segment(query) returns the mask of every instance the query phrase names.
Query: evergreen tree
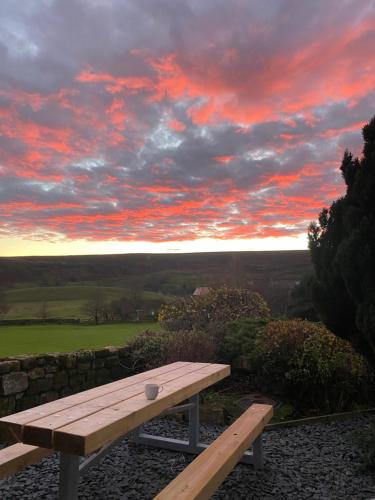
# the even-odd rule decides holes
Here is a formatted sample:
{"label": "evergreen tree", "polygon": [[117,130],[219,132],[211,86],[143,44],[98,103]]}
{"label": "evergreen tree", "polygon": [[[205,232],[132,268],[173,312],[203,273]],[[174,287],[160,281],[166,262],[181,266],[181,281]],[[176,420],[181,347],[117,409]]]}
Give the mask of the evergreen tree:
{"label": "evergreen tree", "polygon": [[354,158],[350,152],[345,151],[341,166],[341,170],[346,186],[346,194],[341,198],[333,202],[329,210],[323,209],[319,217],[319,221],[310,225],[308,233],[310,251],[316,275],[313,290],[313,301],[322,319],[335,334],[346,339],[375,366],[375,116],[362,130],[364,142],[363,155],[361,159]]}
{"label": "evergreen tree", "polygon": [[294,318],[298,318],[314,322],[315,321],[319,321],[319,317],[316,310],[315,310],[312,298],[312,292],[314,284],[314,276],[310,273],[303,276],[300,282],[296,284],[290,293],[286,313],[287,317]]}

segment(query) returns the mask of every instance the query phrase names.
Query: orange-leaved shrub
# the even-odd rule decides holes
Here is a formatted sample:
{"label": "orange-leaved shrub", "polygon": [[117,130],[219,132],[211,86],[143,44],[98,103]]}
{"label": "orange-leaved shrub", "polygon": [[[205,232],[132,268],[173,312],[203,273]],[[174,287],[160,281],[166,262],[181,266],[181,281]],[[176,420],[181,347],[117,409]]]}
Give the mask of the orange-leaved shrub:
{"label": "orange-leaved shrub", "polygon": [[244,318],[262,318],[270,316],[270,311],[265,301],[258,293],[245,289],[223,286],[223,287],[212,289],[206,294],[182,298],[170,304],[163,305],[160,310],[158,319],[163,328],[171,331],[178,330],[191,330],[193,329],[213,331],[217,326],[221,326],[228,321]]}

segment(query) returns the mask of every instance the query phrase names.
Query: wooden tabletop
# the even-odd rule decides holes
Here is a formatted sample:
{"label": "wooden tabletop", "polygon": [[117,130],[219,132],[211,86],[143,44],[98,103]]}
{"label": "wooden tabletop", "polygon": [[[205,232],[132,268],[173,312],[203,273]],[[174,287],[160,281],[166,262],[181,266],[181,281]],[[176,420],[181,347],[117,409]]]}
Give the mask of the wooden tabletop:
{"label": "wooden tabletop", "polygon": [[[21,442],[76,455],[85,456],[123,435],[158,415],[165,410],[179,403],[229,375],[230,365],[206,363],[176,362],[156,369],[145,372],[32,408],[0,419],[0,426],[9,429]],[[145,383],[156,383],[163,386],[163,390],[155,400],[147,400],[144,393]]]}

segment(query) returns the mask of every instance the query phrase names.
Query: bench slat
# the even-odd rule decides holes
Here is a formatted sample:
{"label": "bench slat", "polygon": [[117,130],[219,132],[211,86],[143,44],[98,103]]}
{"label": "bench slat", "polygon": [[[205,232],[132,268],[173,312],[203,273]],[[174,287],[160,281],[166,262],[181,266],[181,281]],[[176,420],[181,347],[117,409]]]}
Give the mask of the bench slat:
{"label": "bench slat", "polygon": [[188,466],[161,492],[156,496],[154,500],[207,500],[217,489],[234,467],[244,453],[261,433],[264,427],[272,417],[273,409],[271,405],[254,404],[245,412],[220,436]]}
{"label": "bench slat", "polygon": [[21,443],[17,443],[0,450],[0,479],[1,479],[14,474],[24,467],[32,464],[53,453],[53,450],[38,447]]}

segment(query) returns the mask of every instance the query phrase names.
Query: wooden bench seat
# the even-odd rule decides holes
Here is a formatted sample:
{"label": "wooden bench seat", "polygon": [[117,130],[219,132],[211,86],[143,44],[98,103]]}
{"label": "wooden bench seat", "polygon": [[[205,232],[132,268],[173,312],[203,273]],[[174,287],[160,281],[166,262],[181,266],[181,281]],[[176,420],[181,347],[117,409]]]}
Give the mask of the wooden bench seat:
{"label": "wooden bench seat", "polygon": [[17,443],[6,447],[0,450],[0,479],[4,479],[6,477],[14,474],[23,468],[34,463],[51,454],[54,451],[47,449],[21,443]]}
{"label": "wooden bench seat", "polygon": [[206,500],[210,498],[234,467],[244,453],[261,434],[265,426],[272,417],[273,409],[271,405],[254,404],[245,412],[188,466],[161,492],[156,496],[154,500]]}

